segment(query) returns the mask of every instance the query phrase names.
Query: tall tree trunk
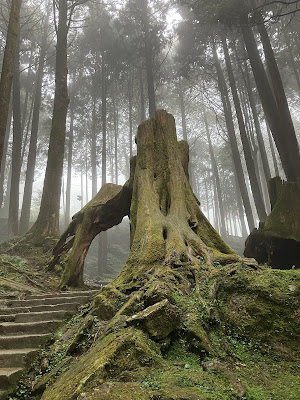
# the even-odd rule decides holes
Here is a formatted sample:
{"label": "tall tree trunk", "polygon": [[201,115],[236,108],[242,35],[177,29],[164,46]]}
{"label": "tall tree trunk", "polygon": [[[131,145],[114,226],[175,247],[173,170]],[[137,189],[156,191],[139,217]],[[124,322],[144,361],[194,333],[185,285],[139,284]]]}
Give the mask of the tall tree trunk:
{"label": "tall tree trunk", "polygon": [[[268,35],[261,30],[261,37],[263,44],[266,58],[273,88],[271,87],[266,74],[253,33],[252,29],[248,22],[248,16],[241,17],[241,26],[244,40],[249,58],[264,111],[274,138],[282,163],[286,176],[288,181],[296,181],[300,179],[300,156],[298,142],[294,130],[285,96],[273,51],[271,47]],[[278,92],[274,94],[273,89]]]}
{"label": "tall tree trunk", "polygon": [[97,147],[96,132],[97,119],[96,118],[96,81],[94,77],[93,76],[92,100],[93,101],[92,108],[92,125],[91,146],[90,150],[91,154],[91,159],[92,181],[92,197],[96,196],[97,190],[97,156],[96,151]]}
{"label": "tall tree trunk", "polygon": [[114,153],[115,173],[115,182],[118,186],[118,175],[119,171],[118,164],[118,111],[115,88],[115,81],[114,80],[112,91],[113,109],[113,113],[114,133]]}
{"label": "tall tree trunk", "polygon": [[12,100],[11,98],[10,104],[8,117],[6,133],[5,138],[1,167],[0,174],[0,208],[2,208],[4,195],[4,188],[5,174],[7,155],[8,145],[9,141],[10,131],[12,119],[12,108],[13,110],[12,104]]}
{"label": "tall tree trunk", "polygon": [[155,92],[154,82],[153,65],[153,54],[150,36],[149,17],[148,4],[148,0],[141,0],[141,4],[142,20],[144,31],[144,37],[145,55],[147,78],[148,93],[149,109],[149,117],[154,119],[156,107]]}
{"label": "tall tree trunk", "polygon": [[244,70],[245,74],[244,74],[247,92],[250,105],[257,137],[258,144],[262,161],[263,168],[266,180],[267,182],[271,177],[271,173],[264,142],[261,127],[258,116],[258,113],[254,96],[251,84],[250,79],[249,69],[246,60],[244,66]]}
{"label": "tall tree trunk", "polygon": [[180,76],[179,81],[179,94],[180,102],[181,116],[182,126],[183,140],[187,141],[187,136],[186,117],[186,113],[185,108],[184,95],[182,85],[182,79]]}
{"label": "tall tree trunk", "polygon": [[130,68],[129,72],[128,81],[128,110],[129,130],[129,154],[130,158],[132,157],[133,153],[133,146],[132,142],[133,136],[133,90],[133,76],[131,68]]}
{"label": "tall tree trunk", "polygon": [[53,113],[47,164],[42,197],[40,209],[38,217],[30,232],[37,238],[47,235],[57,235],[59,231],[59,216],[61,187],[66,129],[66,120],[69,101],[67,79],[68,72],[67,65],[67,48],[68,20],[68,3],[64,0],[59,0],[58,7],[59,18],[57,32],[56,61],[54,106]]}
{"label": "tall tree trunk", "polygon": [[8,236],[11,237],[19,234],[19,197],[21,165],[22,136],[21,108],[20,77],[20,42],[18,42],[16,51],[15,64],[13,83],[13,136],[12,159],[12,170],[10,194],[8,225]]}
{"label": "tall tree trunk", "polygon": [[296,64],[293,52],[289,35],[286,31],[285,27],[283,27],[283,31],[284,37],[286,44],[288,52],[290,63],[291,66],[294,73],[294,74],[298,88],[298,93],[300,96],[300,79],[298,66]]}
{"label": "tall tree trunk", "polygon": [[271,132],[268,124],[266,120],[266,125],[269,142],[271,152],[272,156],[273,164],[274,164],[275,176],[279,177],[280,176],[278,164],[276,156],[276,153],[274,145],[273,138],[271,134]]}
{"label": "tall tree trunk", "polygon": [[218,79],[218,84],[224,111],[226,124],[229,138],[233,161],[241,194],[250,232],[255,228],[254,220],[247,189],[241,161],[237,143],[233,121],[231,106],[229,98],[225,80],[218,56],[216,50],[215,45],[213,45],[213,49],[214,61],[217,73]]}
{"label": "tall tree trunk", "polygon": [[254,161],[252,157],[251,151],[251,147],[247,135],[243,115],[238,94],[235,80],[233,72],[227,44],[225,37],[222,41],[223,46],[227,70],[232,94],[237,116],[241,139],[242,143],[248,172],[252,191],[255,204],[258,214],[260,221],[264,221],[267,216],[262,195],[262,191],[260,187],[256,173]]}
{"label": "tall tree trunk", "polygon": [[144,89],[143,76],[143,72],[142,65],[139,69],[139,79],[140,97],[140,123],[141,123],[146,119],[145,104]]}
{"label": "tall tree trunk", "polygon": [[[25,132],[22,126],[22,135],[24,137],[22,146],[21,159],[21,168],[23,165],[23,163],[26,150],[28,141],[29,129],[30,125],[32,121],[32,116],[34,104],[34,99],[32,99],[30,107],[29,115],[28,116],[27,123],[25,128]],[[24,134],[24,132],[25,134],[25,137]]]}
{"label": "tall tree trunk", "polygon": [[22,114],[22,119],[21,117],[22,125],[22,134],[24,137],[24,133],[26,125],[26,120],[28,111],[28,107],[29,95],[32,89],[32,87],[29,82],[32,71],[32,68],[31,68],[33,61],[33,50],[31,50],[29,62],[29,65],[27,74],[25,92],[25,97],[23,105]]}
{"label": "tall tree trunk", "polygon": [[226,236],[226,231],[224,223],[225,219],[225,215],[224,211],[222,195],[221,188],[219,173],[217,163],[215,157],[211,139],[209,127],[207,117],[206,110],[204,104],[203,105],[203,115],[205,124],[206,134],[208,142],[212,168],[213,174],[215,179],[216,185],[217,196],[215,196],[218,201],[219,210],[220,214],[220,233],[221,235],[225,240]]}
{"label": "tall tree trunk", "polygon": [[22,0],[12,0],[9,20],[5,47],[2,65],[2,69],[0,83],[0,157],[0,164],[1,166],[7,125],[13,78],[14,64],[18,39],[18,35],[20,23],[20,12]]}
{"label": "tall tree trunk", "polygon": [[67,174],[66,195],[66,204],[65,223],[65,227],[67,227],[70,221],[71,196],[71,192],[72,170],[73,149],[74,129],[74,96],[72,96],[72,98],[70,102],[70,127],[69,131],[68,152],[68,161]]}
{"label": "tall tree trunk", "polygon": [[[107,174],[106,159],[107,161],[107,108],[106,104],[107,96],[107,82],[106,67],[104,57],[102,54],[102,132],[103,136],[102,141],[102,187],[106,184]],[[100,233],[99,237],[98,252],[98,272],[99,276],[103,276],[107,269],[107,231]]]}
{"label": "tall tree trunk", "polygon": [[45,19],[41,43],[35,89],[35,94],[32,118],[31,132],[29,149],[27,161],[27,165],[24,189],[19,231],[20,235],[24,235],[29,229],[30,214],[35,170],[37,151],[37,141],[39,126],[40,113],[42,93],[42,87],[44,72],[45,60],[47,48],[47,44],[49,25],[50,8]]}

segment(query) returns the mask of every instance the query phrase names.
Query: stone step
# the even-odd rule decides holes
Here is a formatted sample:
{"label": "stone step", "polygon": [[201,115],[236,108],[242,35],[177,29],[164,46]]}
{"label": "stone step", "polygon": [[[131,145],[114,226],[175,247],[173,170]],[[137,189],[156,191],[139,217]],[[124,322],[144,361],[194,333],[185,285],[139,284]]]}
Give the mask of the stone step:
{"label": "stone step", "polygon": [[20,300],[7,300],[5,304],[6,307],[28,307],[42,305],[51,305],[60,304],[65,301],[67,303],[74,302],[78,302],[82,304],[87,303],[91,298],[91,296],[87,295],[83,296],[81,296],[65,297],[61,296],[57,297],[42,298],[38,299]]}
{"label": "stone step", "polygon": [[69,311],[76,311],[80,305],[81,304],[76,301],[76,302],[61,303],[52,305],[41,305],[25,307],[0,307],[0,315],[5,315],[23,313],[37,312],[52,311],[62,311],[60,310]]}
{"label": "stone step", "polygon": [[22,313],[6,315],[0,315],[0,322],[15,322],[19,323],[32,322],[45,321],[58,320],[62,320],[72,315],[71,312],[66,311],[62,310],[63,311],[58,310],[58,311],[35,312],[27,313]]}
{"label": "stone step", "polygon": [[17,334],[39,334],[48,333],[55,329],[61,322],[61,320],[49,320],[51,321],[28,322],[24,323],[8,322],[4,322],[0,323],[0,335],[5,335],[9,336],[9,335],[13,336]]}
{"label": "stone step", "polygon": [[63,292],[65,291],[59,292],[51,292],[39,294],[30,294],[26,296],[26,299],[39,299],[43,298],[60,297],[76,297],[89,296],[91,297],[95,295],[100,291],[98,290],[86,290],[84,291],[77,291]]}
{"label": "stone step", "polygon": [[0,390],[6,390],[12,382],[15,382],[21,375],[23,370],[21,369],[23,368],[0,368]]}
{"label": "stone step", "polygon": [[38,349],[36,348],[27,348],[23,349],[0,350],[0,362],[1,368],[15,368],[28,366],[29,364],[37,353]]}
{"label": "stone step", "polygon": [[15,335],[4,336],[0,336],[0,350],[11,349],[32,348],[36,348],[40,345],[46,342],[46,340],[52,335],[49,333],[45,333],[43,334],[35,334],[21,335],[13,336]]}

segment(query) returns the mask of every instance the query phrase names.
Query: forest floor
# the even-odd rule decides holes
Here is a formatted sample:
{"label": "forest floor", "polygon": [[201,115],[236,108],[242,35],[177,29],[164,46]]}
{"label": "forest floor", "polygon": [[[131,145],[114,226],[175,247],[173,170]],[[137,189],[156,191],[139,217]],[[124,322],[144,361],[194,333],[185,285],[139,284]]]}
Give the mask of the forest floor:
{"label": "forest floor", "polygon": [[20,240],[20,238],[15,238],[0,244],[0,295],[13,295],[43,291],[50,291],[54,290],[58,287],[60,270],[53,273],[48,273],[45,268],[52,256],[52,249],[58,238],[52,238],[48,237],[42,242],[34,245],[26,240]]}
{"label": "forest floor", "polygon": [[[240,263],[235,263],[226,266],[216,265],[212,268],[204,264],[197,274],[196,285],[187,266],[177,266],[172,275],[166,272],[148,283],[135,281],[135,288],[107,286],[96,299],[57,331],[25,374],[9,400],[72,400],[219,400],[239,399],[250,400],[300,400],[300,357],[299,353],[300,331],[300,270],[273,270],[267,267]],[[1,255],[1,291],[7,293],[5,278],[17,285],[13,289],[20,291],[18,284],[24,285],[24,290],[45,290],[45,281],[54,288],[59,277],[49,274],[46,280],[44,270],[50,249],[46,246],[25,259],[15,256],[17,248],[7,250],[15,255]],[[171,312],[173,321],[166,322]]]}

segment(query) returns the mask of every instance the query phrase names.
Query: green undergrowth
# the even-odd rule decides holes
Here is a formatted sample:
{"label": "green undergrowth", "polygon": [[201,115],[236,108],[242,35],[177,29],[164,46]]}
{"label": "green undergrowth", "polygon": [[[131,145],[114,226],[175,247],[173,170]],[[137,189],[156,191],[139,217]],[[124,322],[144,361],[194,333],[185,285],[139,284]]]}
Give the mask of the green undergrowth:
{"label": "green undergrowth", "polygon": [[159,268],[146,279],[142,275],[129,285],[119,278],[116,284],[109,284],[89,307],[84,309],[63,327],[40,353],[39,358],[23,379],[11,400],[29,399],[56,400],[137,400],[229,400],[233,399],[254,400],[296,400],[300,399],[299,362],[300,324],[300,270],[280,271],[245,262],[224,266],[209,267],[203,264],[201,269],[187,266],[163,270]]}
{"label": "green undergrowth", "polygon": [[27,236],[10,239],[0,245],[0,295],[30,293],[34,292],[54,290],[58,287],[59,279],[59,274],[47,272],[46,267],[52,256],[52,248],[58,239],[50,237],[41,238],[37,241],[33,242],[28,234]]}

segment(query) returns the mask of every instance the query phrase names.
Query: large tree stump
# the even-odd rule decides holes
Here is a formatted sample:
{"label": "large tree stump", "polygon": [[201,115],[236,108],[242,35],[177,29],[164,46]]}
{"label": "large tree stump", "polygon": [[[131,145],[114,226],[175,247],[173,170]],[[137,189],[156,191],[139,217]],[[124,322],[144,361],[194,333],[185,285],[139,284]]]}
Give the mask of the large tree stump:
{"label": "large tree stump", "polygon": [[120,223],[123,217],[130,214],[131,228],[131,251],[125,268],[121,275],[122,277],[129,272],[128,280],[144,268],[149,269],[154,266],[197,265],[206,262],[212,265],[216,262],[222,264],[239,258],[233,250],[224,242],[205,217],[199,207],[199,202],[193,193],[188,178],[189,147],[185,141],[177,142],[174,117],[162,110],[156,112],[156,118],[146,121],[140,125],[136,139],[138,151],[137,159],[132,163],[130,180],[123,187],[111,184],[104,185],[95,198],[76,214],[54,249],[54,258],[50,264],[50,268],[58,262],[60,257],[72,249],[67,259],[66,266],[60,285],[77,286],[83,285],[83,268],[85,256],[92,241],[98,233]]}
{"label": "large tree stump", "polygon": [[259,228],[254,230],[247,239],[244,255],[248,257],[253,257],[260,263],[266,263],[274,268],[287,269],[293,267],[300,268],[300,187],[299,183],[295,183],[282,181],[279,177],[269,180],[269,190],[271,206],[271,212],[266,221],[260,224]]}
{"label": "large tree stump", "polygon": [[131,210],[131,249],[127,264],[127,268],[135,270],[137,266],[165,265],[169,266],[175,264],[179,265],[190,264],[198,265],[205,260],[212,265],[214,262],[225,263],[230,259],[238,258],[232,249],[224,242],[205,217],[199,207],[199,203],[192,191],[188,178],[188,146],[186,142],[177,142],[175,123],[174,118],[164,110],[156,111],[156,118],[144,122],[139,127],[136,139],[138,152],[135,172]]}

